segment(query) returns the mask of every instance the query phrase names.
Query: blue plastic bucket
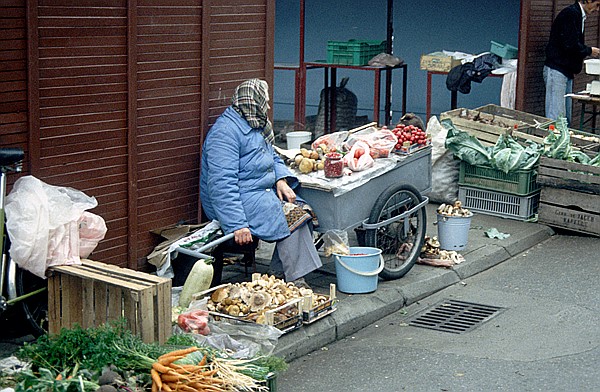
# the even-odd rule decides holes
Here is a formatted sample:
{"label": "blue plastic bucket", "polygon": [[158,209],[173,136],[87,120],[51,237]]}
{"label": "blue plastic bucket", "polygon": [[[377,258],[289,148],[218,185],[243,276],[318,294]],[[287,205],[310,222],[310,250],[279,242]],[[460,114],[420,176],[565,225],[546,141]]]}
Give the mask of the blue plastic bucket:
{"label": "blue plastic bucket", "polygon": [[357,294],[374,292],[377,288],[378,278],[378,274],[384,269],[384,264],[380,249],[369,247],[350,247],[350,255],[334,254],[338,291],[349,294]]}
{"label": "blue plastic bucket", "polygon": [[440,243],[440,248],[444,250],[456,251],[465,249],[468,241],[468,233],[470,228],[472,215],[466,217],[460,216],[446,216],[438,213],[436,222],[438,229],[438,239]]}

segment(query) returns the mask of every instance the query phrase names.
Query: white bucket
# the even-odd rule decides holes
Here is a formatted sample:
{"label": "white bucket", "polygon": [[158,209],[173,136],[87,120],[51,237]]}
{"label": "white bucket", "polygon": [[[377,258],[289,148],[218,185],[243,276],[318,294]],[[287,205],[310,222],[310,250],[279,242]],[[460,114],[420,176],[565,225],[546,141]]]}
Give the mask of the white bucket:
{"label": "white bucket", "polygon": [[307,131],[294,131],[286,133],[287,145],[287,150],[294,149],[300,149],[302,144],[311,141],[311,132]]}
{"label": "white bucket", "polygon": [[466,217],[460,216],[446,216],[438,213],[436,222],[438,229],[438,239],[440,243],[440,248],[444,250],[451,250],[456,251],[463,250],[466,248],[468,240],[468,234],[471,222],[472,214]]}

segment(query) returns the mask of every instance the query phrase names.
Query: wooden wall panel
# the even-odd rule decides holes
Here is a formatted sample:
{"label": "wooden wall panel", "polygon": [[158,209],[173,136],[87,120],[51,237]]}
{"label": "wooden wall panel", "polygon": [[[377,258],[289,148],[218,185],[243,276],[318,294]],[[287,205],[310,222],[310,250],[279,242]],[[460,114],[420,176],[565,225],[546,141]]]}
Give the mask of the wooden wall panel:
{"label": "wooden wall panel", "polygon": [[[21,147],[28,151],[27,104],[27,68],[26,61],[27,37],[25,17],[26,13],[25,0],[3,0],[0,4],[0,145],[4,147]],[[9,185],[16,181],[17,175],[9,175]],[[25,171],[28,167],[28,162],[25,162]]]}
{"label": "wooden wall panel", "polygon": [[[151,252],[155,244],[149,231],[181,221],[194,222],[198,214],[200,136],[201,98],[202,3],[187,0],[170,1],[143,0],[138,2],[137,15],[137,63],[138,181],[137,185],[138,209],[138,246],[140,253],[145,255]],[[139,259],[139,268],[143,267],[144,259]]]}
{"label": "wooden wall panel", "polygon": [[98,260],[127,267],[128,239],[122,232],[127,230],[127,209],[112,214],[112,219],[106,219],[107,213],[115,203],[125,204],[128,194],[128,159],[126,118],[127,114],[127,2],[123,0],[113,0],[100,2],[61,0],[40,0],[37,9],[39,112],[39,148],[40,166],[34,169],[35,175],[51,184],[76,188],[98,199],[98,207],[91,211],[104,217],[108,228],[107,241],[101,243],[94,255]]}
{"label": "wooden wall panel", "polygon": [[233,90],[244,78],[259,77],[272,82],[274,14],[274,2],[266,0],[244,0],[233,3],[222,0],[3,0],[0,4],[0,142],[2,146],[22,146],[27,152],[25,172],[51,184],[76,188],[97,198],[99,206],[91,211],[103,216],[109,231],[92,256],[99,261],[142,270],[153,270],[145,258],[159,241],[149,231],[180,222],[196,223],[199,216],[199,163],[203,138],[211,123],[228,104]]}

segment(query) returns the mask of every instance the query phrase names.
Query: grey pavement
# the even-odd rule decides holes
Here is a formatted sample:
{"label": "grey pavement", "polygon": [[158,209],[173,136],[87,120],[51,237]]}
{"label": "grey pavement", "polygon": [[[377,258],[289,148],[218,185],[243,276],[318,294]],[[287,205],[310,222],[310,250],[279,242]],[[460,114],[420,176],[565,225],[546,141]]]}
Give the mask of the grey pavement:
{"label": "grey pavement", "polygon": [[[497,265],[551,237],[555,232],[545,225],[482,214],[475,214],[472,220],[466,249],[460,252],[466,260],[453,268],[443,268],[417,264],[402,278],[390,281],[379,280],[377,290],[369,294],[357,294],[349,295],[337,292],[339,300],[336,311],[320,320],[283,335],[277,343],[275,354],[290,361],[322,348],[384,318],[392,313],[461,281]],[[316,292],[328,293],[330,283],[336,283],[335,266],[332,258],[323,258],[323,267],[307,276],[307,281]],[[427,209],[427,234],[431,236],[437,235],[437,226],[435,226],[437,204],[428,204]],[[258,271],[268,268],[271,248],[262,244],[257,255]],[[484,233],[493,227],[502,233],[511,234],[508,238],[501,240],[487,237]]]}

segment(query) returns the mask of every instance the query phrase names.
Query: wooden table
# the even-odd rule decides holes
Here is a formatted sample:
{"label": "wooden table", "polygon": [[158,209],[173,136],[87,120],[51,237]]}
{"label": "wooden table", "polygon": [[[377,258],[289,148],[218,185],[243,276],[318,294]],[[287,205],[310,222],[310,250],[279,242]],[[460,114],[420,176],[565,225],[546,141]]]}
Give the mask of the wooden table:
{"label": "wooden table", "polygon": [[[596,128],[597,121],[597,117],[600,113],[598,107],[600,104],[600,96],[593,96],[588,93],[584,92],[580,92],[575,94],[568,94],[567,96],[571,98],[574,102],[578,102],[581,106],[579,128],[580,131],[583,131],[584,124],[591,123],[591,133],[596,133],[597,127]],[[585,119],[586,113],[591,115],[589,118]],[[591,106],[591,110],[586,110],[587,105]]]}

